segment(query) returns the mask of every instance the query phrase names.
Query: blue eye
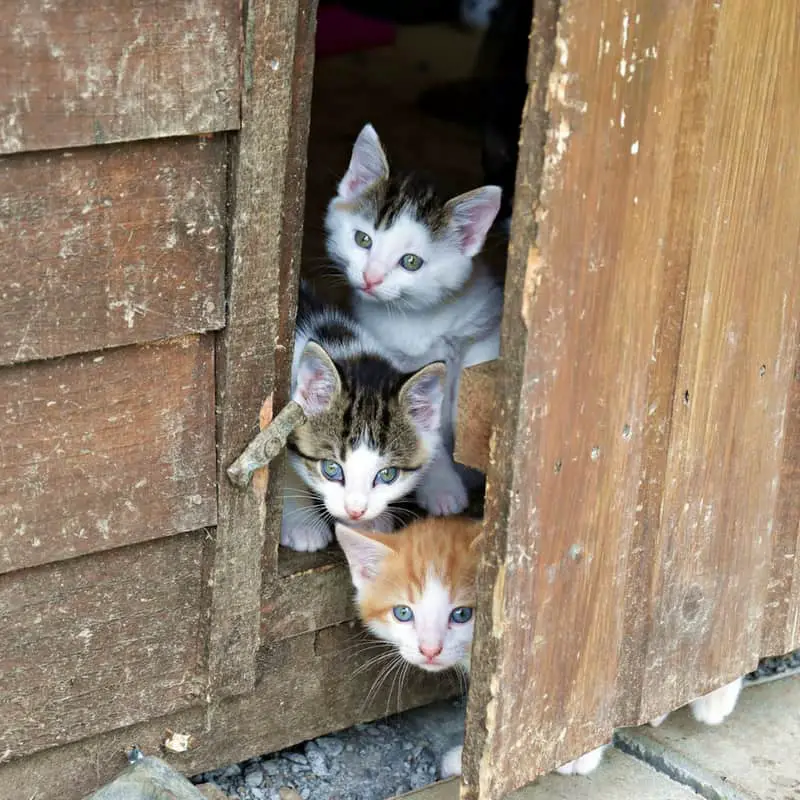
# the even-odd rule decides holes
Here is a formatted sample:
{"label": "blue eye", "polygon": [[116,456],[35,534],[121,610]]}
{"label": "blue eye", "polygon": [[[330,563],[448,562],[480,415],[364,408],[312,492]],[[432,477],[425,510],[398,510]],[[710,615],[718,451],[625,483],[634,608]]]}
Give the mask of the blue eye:
{"label": "blue eye", "polygon": [[374,479],[373,486],[380,484],[390,484],[394,482],[398,476],[399,472],[397,468],[392,466],[383,469],[378,472]]}
{"label": "blue eye", "polygon": [[473,609],[470,607],[457,607],[450,613],[450,619],[453,623],[462,624],[466,623],[471,620],[473,613]]}
{"label": "blue eye", "polygon": [[413,618],[413,611],[407,605],[398,605],[393,608],[393,616],[400,622],[410,622]]}
{"label": "blue eye", "polygon": [[326,459],[320,460],[320,470],[322,474],[327,480],[335,482],[344,483],[344,477],[343,470],[340,464],[332,460]]}
{"label": "blue eye", "polygon": [[404,269],[408,271],[417,271],[422,267],[424,260],[420,257],[409,252],[401,257],[398,263]]}
{"label": "blue eye", "polygon": [[370,236],[364,232],[359,230],[355,230],[354,239],[357,246],[366,249],[370,249],[372,245],[372,240]]}

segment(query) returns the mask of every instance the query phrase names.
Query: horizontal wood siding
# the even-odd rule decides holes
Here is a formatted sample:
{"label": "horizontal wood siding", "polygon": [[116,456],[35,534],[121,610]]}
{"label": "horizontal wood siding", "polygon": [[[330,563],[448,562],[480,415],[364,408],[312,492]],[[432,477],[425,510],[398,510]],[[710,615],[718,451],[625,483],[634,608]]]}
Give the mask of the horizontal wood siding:
{"label": "horizontal wood siding", "polygon": [[[0,737],[0,762],[42,749],[155,717],[199,702],[203,693],[198,671],[201,642],[201,577],[202,533],[194,533],[0,576]],[[0,794],[15,788],[17,798],[37,795],[19,785],[1,781]],[[45,796],[50,789],[43,787],[38,796]]]}
{"label": "horizontal wood siding", "polygon": [[116,349],[102,353],[0,368],[0,450],[4,467],[0,475],[0,573],[216,524],[213,345],[212,337],[192,335],[160,344]]}
{"label": "horizontal wood siding", "polygon": [[234,129],[239,126],[240,0],[177,0],[168,3],[155,0],[105,0],[101,4],[76,0],[10,0],[4,4],[0,40],[0,154]]}
{"label": "horizontal wood siding", "polygon": [[[368,693],[383,667],[379,664],[355,674],[359,666],[367,661],[370,655],[357,652],[362,630],[347,624],[273,643],[259,654],[259,679],[252,693],[223,699],[209,714],[202,706],[160,716],[148,721],[0,765],[0,800],[20,800],[20,787],[37,800],[78,800],[119,773],[125,766],[124,752],[135,742],[145,753],[159,755],[188,775],[268,752],[363,721],[454,694],[458,690],[457,679],[451,674],[432,675],[418,671],[408,673],[399,705],[395,692],[389,696],[389,681],[366,703]],[[188,752],[178,755],[161,749],[168,730],[192,735]]]}
{"label": "horizontal wood siding", "polygon": [[15,156],[0,160],[0,365],[159,339],[221,327],[224,323],[224,261],[225,255],[226,143],[223,136],[204,139],[162,140],[54,153]]}

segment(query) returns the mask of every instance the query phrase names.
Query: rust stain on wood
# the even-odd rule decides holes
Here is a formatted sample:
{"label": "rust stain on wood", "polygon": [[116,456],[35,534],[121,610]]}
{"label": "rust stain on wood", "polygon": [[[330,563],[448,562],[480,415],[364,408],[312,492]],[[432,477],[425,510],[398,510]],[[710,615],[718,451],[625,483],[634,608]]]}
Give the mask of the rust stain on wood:
{"label": "rust stain on wood", "polygon": [[211,336],[191,336],[157,345],[123,348],[96,354],[14,366],[0,370],[0,394],[3,414],[0,418],[0,456],[5,467],[0,477],[0,573],[215,524],[213,355]]}
{"label": "rust stain on wood", "polygon": [[[199,677],[200,637],[200,589],[202,533],[192,533],[0,576],[0,671],[3,699],[0,717],[0,762],[153,718],[196,704],[202,697],[202,682]],[[18,798],[23,784],[1,782],[0,795],[9,791]],[[55,797],[52,787],[43,785],[37,794],[32,788],[25,796]]]}
{"label": "rust stain on wood", "polygon": [[0,320],[0,365],[159,339],[221,327],[224,323],[223,287],[225,242],[226,147],[222,136],[207,140],[171,140],[8,158],[0,162],[0,294],[3,310]]}
{"label": "rust stain on wood", "polygon": [[88,4],[80,0],[66,0],[54,3],[43,0],[13,0],[5,10],[0,39],[0,153],[50,149],[232,129],[239,127],[239,71],[240,5],[239,0],[180,0],[170,3],[154,3],[147,0],[110,0],[101,4]]}

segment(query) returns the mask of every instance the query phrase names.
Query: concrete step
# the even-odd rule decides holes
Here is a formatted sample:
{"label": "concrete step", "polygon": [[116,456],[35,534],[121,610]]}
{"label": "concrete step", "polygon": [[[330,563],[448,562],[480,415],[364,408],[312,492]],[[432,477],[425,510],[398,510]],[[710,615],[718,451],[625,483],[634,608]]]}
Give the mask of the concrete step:
{"label": "concrete step", "polygon": [[[618,731],[615,737],[616,748],[608,752],[597,772],[587,777],[547,775],[510,796],[509,800],[684,800],[702,797],[708,800],[800,800],[800,675],[749,686],[743,691],[736,709],[723,725],[716,727],[704,726],[694,720],[685,708],[672,714],[660,728],[643,727]],[[410,800],[459,800],[459,782],[451,779],[404,796]]]}

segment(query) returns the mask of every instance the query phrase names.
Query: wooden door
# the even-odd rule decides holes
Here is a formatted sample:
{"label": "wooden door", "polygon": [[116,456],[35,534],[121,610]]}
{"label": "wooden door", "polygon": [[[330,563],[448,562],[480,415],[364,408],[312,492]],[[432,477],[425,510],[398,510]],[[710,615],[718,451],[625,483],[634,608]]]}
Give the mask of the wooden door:
{"label": "wooden door", "polygon": [[760,657],[800,646],[800,592],[796,579],[800,453],[800,139],[800,14],[794,0],[638,2],[536,2],[509,265],[501,361],[495,366],[497,404],[488,467],[487,527],[490,540],[482,568],[465,763],[465,796],[494,799],[608,739],[615,727],[647,720],[752,669]]}

